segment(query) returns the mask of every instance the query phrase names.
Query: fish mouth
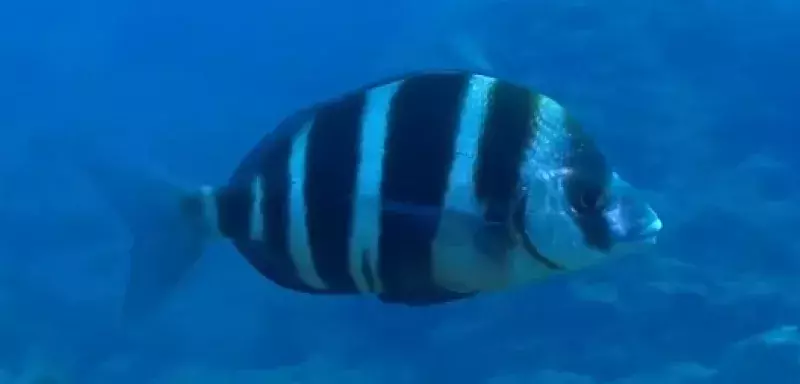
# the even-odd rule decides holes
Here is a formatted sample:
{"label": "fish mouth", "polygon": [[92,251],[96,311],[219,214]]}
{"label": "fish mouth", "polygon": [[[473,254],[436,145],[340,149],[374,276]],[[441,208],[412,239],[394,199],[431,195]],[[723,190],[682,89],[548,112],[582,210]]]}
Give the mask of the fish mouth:
{"label": "fish mouth", "polygon": [[663,227],[663,222],[658,218],[657,217],[646,226],[639,231],[637,231],[630,236],[628,240],[634,242],[653,244],[656,244],[657,238]]}

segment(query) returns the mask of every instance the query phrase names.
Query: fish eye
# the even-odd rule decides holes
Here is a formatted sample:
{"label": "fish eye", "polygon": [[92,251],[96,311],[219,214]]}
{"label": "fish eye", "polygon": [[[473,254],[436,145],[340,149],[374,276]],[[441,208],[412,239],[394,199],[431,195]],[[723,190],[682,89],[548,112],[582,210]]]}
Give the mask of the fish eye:
{"label": "fish eye", "polygon": [[603,189],[599,188],[588,188],[582,192],[579,198],[579,203],[575,209],[580,213],[587,213],[604,209],[607,203],[607,195]]}

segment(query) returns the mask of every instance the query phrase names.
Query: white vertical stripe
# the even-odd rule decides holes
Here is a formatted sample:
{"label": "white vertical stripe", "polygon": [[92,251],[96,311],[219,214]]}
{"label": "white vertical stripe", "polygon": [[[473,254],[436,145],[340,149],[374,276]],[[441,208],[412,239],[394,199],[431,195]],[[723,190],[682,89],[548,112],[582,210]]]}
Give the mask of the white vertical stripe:
{"label": "white vertical stripe", "polygon": [[251,205],[250,209],[249,238],[254,241],[264,241],[264,216],[261,208],[264,197],[263,183],[263,179],[261,175],[256,175],[252,181],[251,186]]}
{"label": "white vertical stripe", "polygon": [[206,235],[216,237],[222,235],[219,226],[219,212],[213,187],[209,186],[202,186],[200,190],[202,205],[202,210],[203,218],[207,231]]}
{"label": "white vertical stripe", "polygon": [[445,206],[458,208],[464,212],[469,212],[476,208],[472,185],[473,168],[478,148],[479,140],[483,130],[483,124],[487,114],[489,94],[496,79],[480,75],[473,75],[470,80],[460,118],[460,125],[456,141],[456,153],[452,169],[449,174],[448,189],[445,198]]}
{"label": "white vertical stripe", "polygon": [[305,171],[306,146],[309,129],[313,121],[309,121],[298,135],[292,146],[290,165],[291,184],[290,201],[290,210],[291,214],[289,230],[290,246],[290,254],[299,276],[307,285],[319,289],[324,289],[328,288],[317,272],[310,250],[307,233],[306,208],[303,196],[303,182]]}
{"label": "white vertical stripe", "polygon": [[539,100],[539,111],[538,116],[542,122],[551,127],[563,130],[565,127],[566,111],[560,104],[547,96],[543,95],[539,95],[538,102]]}
{"label": "white vertical stripe", "polygon": [[494,264],[488,262],[483,255],[476,253],[470,241],[474,228],[464,225],[465,216],[461,214],[451,215],[447,212],[457,212],[465,214],[483,215],[475,198],[472,178],[480,139],[483,132],[484,122],[488,112],[489,93],[497,80],[487,76],[473,75],[470,80],[459,120],[459,128],[456,142],[454,162],[449,174],[448,187],[444,201],[446,210],[438,229],[435,242],[433,266],[435,281],[441,286],[457,292],[473,292],[476,286],[480,285],[486,273],[494,268]]}
{"label": "white vertical stripe", "polygon": [[540,173],[539,177],[545,179],[552,178],[546,173],[559,172],[563,172],[563,153],[568,149],[569,143],[569,138],[566,132],[566,111],[560,104],[548,97],[540,94],[538,98],[538,112],[536,115],[537,133],[533,144],[527,154],[529,160],[536,164],[537,172]]}
{"label": "white vertical stripe", "polygon": [[362,122],[363,126],[360,150],[361,158],[355,194],[357,195],[353,216],[353,236],[351,236],[349,270],[360,291],[370,291],[362,268],[365,251],[369,258],[368,262],[374,286],[372,290],[376,292],[382,292],[383,286],[379,272],[379,263],[378,240],[380,225],[380,201],[379,192],[382,175],[382,167],[384,148],[384,143],[387,133],[387,123],[391,99],[398,89],[400,82],[395,82],[374,89],[368,92],[364,115]]}

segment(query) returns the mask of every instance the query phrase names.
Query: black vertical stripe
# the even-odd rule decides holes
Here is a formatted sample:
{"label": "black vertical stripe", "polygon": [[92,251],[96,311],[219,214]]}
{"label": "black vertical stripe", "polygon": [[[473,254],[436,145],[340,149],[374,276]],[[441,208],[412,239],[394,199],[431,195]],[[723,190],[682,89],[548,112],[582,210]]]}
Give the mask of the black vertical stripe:
{"label": "black vertical stripe", "polygon": [[479,142],[473,173],[474,192],[478,202],[484,206],[486,219],[491,222],[508,222],[520,199],[521,168],[527,151],[531,146],[536,134],[537,95],[525,88],[499,80],[494,83],[488,96],[487,112]]}
{"label": "black vertical stripe", "polygon": [[214,196],[218,213],[218,218],[217,226],[224,237],[235,239],[245,239],[249,237],[249,229],[252,201],[253,196],[250,188],[236,186],[230,187],[231,186],[217,189]]}
{"label": "black vertical stripe", "polygon": [[[227,188],[236,193],[250,193],[253,180],[259,176],[263,178],[262,188],[264,193],[261,208],[263,216],[264,241],[253,241],[249,235],[249,199],[247,205],[248,216],[239,215],[236,219],[239,228],[237,236],[232,237],[234,245],[253,267],[270,280],[285,288],[306,292],[317,292],[318,290],[307,285],[300,279],[290,253],[289,233],[290,219],[290,195],[291,187],[290,160],[292,152],[292,143],[306,116],[296,115],[286,120],[274,133],[266,136],[244,159],[232,176]],[[240,209],[244,209],[244,204],[239,204]]]}
{"label": "black vertical stripe", "polygon": [[387,135],[384,145],[383,174],[380,188],[381,202],[379,248],[379,274],[387,295],[404,296],[406,300],[424,300],[426,295],[435,290],[432,278],[432,246],[437,230],[448,184],[448,177],[454,161],[456,139],[459,127],[461,110],[468,87],[470,75],[453,73],[421,75],[404,80],[392,98],[388,118]]}
{"label": "black vertical stripe", "polygon": [[318,274],[332,292],[344,293],[358,291],[349,270],[349,246],[352,233],[355,191],[360,160],[360,149],[362,130],[362,118],[366,101],[366,92],[359,92],[320,108],[307,137],[303,194],[306,211],[306,226],[311,255]]}
{"label": "black vertical stripe", "polygon": [[262,212],[264,219],[264,238],[271,251],[280,256],[275,258],[287,263],[294,269],[290,254],[290,241],[291,209],[290,201],[291,185],[290,162],[292,151],[291,140],[287,140],[275,148],[259,169],[264,178],[263,186],[264,190],[262,205]]}
{"label": "black vertical stripe", "polygon": [[262,204],[262,211],[264,218],[264,241],[265,251],[261,251],[257,262],[270,271],[271,277],[276,283],[300,290],[314,290],[307,286],[300,278],[291,256],[290,239],[291,213],[291,189],[292,177],[290,169],[290,161],[292,154],[292,142],[295,137],[289,137],[274,146],[259,167],[259,172],[264,176],[264,198]]}
{"label": "black vertical stripe", "polygon": [[569,144],[564,162],[565,167],[571,171],[564,184],[565,194],[575,213],[573,219],[582,232],[586,243],[590,246],[603,251],[610,250],[613,245],[609,224],[604,215],[605,194],[611,180],[611,170],[604,156],[591,138],[585,134],[578,123],[571,116],[566,115],[564,120],[565,130],[569,140]]}

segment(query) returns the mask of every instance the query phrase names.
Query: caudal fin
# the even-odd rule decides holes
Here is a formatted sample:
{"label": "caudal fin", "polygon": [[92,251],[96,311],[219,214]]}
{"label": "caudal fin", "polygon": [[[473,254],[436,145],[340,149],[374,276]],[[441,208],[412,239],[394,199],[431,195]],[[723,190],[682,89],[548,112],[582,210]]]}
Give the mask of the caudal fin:
{"label": "caudal fin", "polygon": [[165,176],[145,167],[110,163],[106,161],[92,161],[81,164],[96,188],[117,212],[133,236],[130,254],[129,279],[123,303],[123,318],[130,321],[139,318],[155,310],[178,284],[202,254],[209,230],[204,211],[209,197],[199,189],[191,190],[178,185]]}

